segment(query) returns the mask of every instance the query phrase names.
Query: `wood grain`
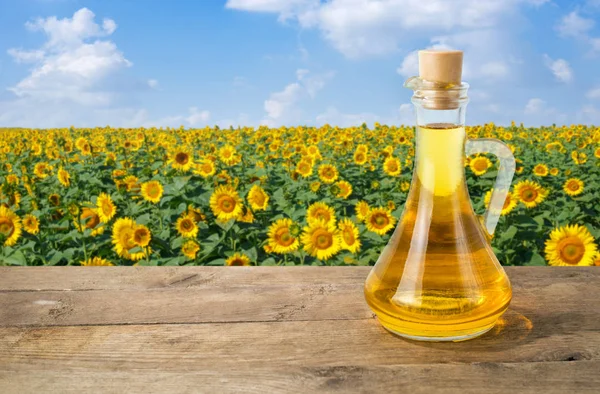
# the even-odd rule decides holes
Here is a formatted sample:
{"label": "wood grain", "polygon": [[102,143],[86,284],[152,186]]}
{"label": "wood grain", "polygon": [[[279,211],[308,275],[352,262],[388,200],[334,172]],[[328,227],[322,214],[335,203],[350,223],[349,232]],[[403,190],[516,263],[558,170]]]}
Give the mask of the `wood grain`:
{"label": "wood grain", "polygon": [[42,392],[316,392],[378,392],[383,391],[421,393],[580,392],[600,392],[600,268],[507,268],[515,295],[510,309],[498,326],[481,338],[461,343],[432,343],[410,342],[391,335],[382,328],[364,302],[362,287],[369,267],[264,267],[98,268],[38,268],[0,269],[0,392],[5,393]]}

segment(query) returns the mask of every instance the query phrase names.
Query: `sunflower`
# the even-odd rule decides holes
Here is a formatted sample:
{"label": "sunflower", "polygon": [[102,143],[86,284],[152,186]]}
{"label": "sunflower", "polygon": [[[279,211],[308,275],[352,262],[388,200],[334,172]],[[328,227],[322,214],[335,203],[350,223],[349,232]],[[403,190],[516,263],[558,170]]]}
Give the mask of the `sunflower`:
{"label": "sunflower", "polygon": [[187,240],[183,245],[181,249],[183,255],[189,259],[193,260],[197,257],[196,256],[200,249],[199,245],[196,241],[192,240]]}
{"label": "sunflower", "polygon": [[339,180],[336,184],[338,191],[335,195],[340,198],[346,199],[352,194],[353,188],[352,190],[352,185],[348,182],[344,180],[340,181]]}
{"label": "sunflower", "polygon": [[389,230],[393,229],[395,224],[396,220],[391,214],[388,210],[382,207],[376,208],[371,208],[365,219],[366,226],[368,230],[380,235],[386,234]]}
{"label": "sunflower", "polygon": [[14,174],[10,174],[6,176],[6,179],[7,183],[11,184],[15,184],[18,185],[19,183],[19,177]]}
{"label": "sunflower", "polygon": [[336,225],[335,224],[336,221],[334,209],[325,203],[321,202],[315,202],[308,207],[306,215],[306,219],[308,224],[314,223],[318,221],[322,221],[328,224]]}
{"label": "sunflower", "polygon": [[226,260],[225,265],[228,266],[250,266],[251,264],[250,258],[244,254],[240,253],[235,253],[230,257]]}
{"label": "sunflower", "polygon": [[546,259],[549,265],[556,266],[589,266],[593,265],[597,249],[592,236],[586,227],[578,225],[569,225],[552,230],[550,237],[545,243],[545,249]]}
{"label": "sunflower", "polygon": [[320,188],[321,184],[319,181],[313,181],[309,186],[311,191],[316,193]]}
{"label": "sunflower", "polygon": [[349,251],[352,253],[356,253],[360,250],[361,244],[357,227],[350,219],[344,217],[338,224],[338,228],[340,232],[341,248]]}
{"label": "sunflower", "polygon": [[600,252],[597,252],[594,259],[593,265],[596,266],[600,266]]}
{"label": "sunflower", "polygon": [[246,206],[244,205],[243,204],[242,209],[240,214],[236,219],[237,221],[245,223],[252,223],[254,222],[254,218],[253,211]]}
{"label": "sunflower", "polygon": [[138,194],[140,192],[141,188],[138,177],[137,177],[133,175],[128,175],[130,176],[125,177],[124,182],[126,186],[126,190],[134,194]]}
{"label": "sunflower", "polygon": [[187,210],[184,215],[190,217],[193,221],[197,223],[206,221],[206,216],[201,209],[197,208],[190,204],[190,206],[189,204]]}
{"label": "sunflower", "polygon": [[356,153],[355,151],[353,158],[355,163],[359,165],[364,165],[367,161],[367,155],[366,151],[359,151],[357,147]]}
{"label": "sunflower", "polygon": [[146,226],[142,225],[137,225],[136,229],[134,230],[133,239],[136,245],[142,248],[144,248],[148,246],[151,240],[151,233],[150,231]]}
{"label": "sunflower", "polygon": [[69,187],[70,185],[70,174],[65,170],[62,167],[58,169],[57,177],[61,185],[65,187]]}
{"label": "sunflower", "polygon": [[114,264],[107,260],[99,257],[93,257],[93,258],[79,262],[81,266],[114,266]]}
{"label": "sunflower", "polygon": [[174,169],[186,172],[190,170],[194,163],[190,153],[184,150],[179,150],[174,153],[171,160],[171,165]]}
{"label": "sunflower", "polygon": [[225,145],[219,149],[219,158],[224,164],[229,165],[234,164],[236,161],[236,149],[230,145]]}
{"label": "sunflower", "polygon": [[269,197],[260,185],[254,184],[248,193],[247,200],[250,205],[254,211],[266,210],[268,205]]}
{"label": "sunflower", "polygon": [[22,222],[23,228],[27,233],[34,235],[39,233],[39,220],[35,216],[31,214],[26,214],[23,218]]}
{"label": "sunflower", "polygon": [[559,169],[555,167],[549,170],[550,175],[553,176],[557,176],[559,173]]}
{"label": "sunflower", "polygon": [[195,167],[194,173],[199,175],[203,177],[203,178],[207,178],[214,175],[216,172],[216,167],[213,161],[206,159],[205,159],[198,163]]}
{"label": "sunflower", "polygon": [[487,157],[483,156],[476,156],[470,160],[469,165],[472,172],[477,176],[484,175],[487,171],[492,165],[491,161]]}
{"label": "sunflower", "polygon": [[193,219],[188,216],[181,216],[177,221],[175,226],[178,232],[182,237],[187,238],[195,238],[198,233],[198,227],[196,223]]}
{"label": "sunflower", "polygon": [[575,163],[575,164],[579,165],[584,164],[587,162],[587,156],[586,154],[582,152],[572,151],[571,156],[571,157]]}
{"label": "sunflower", "polygon": [[82,207],[77,217],[74,218],[74,225],[78,231],[83,232],[87,229],[91,230],[91,235],[94,236],[98,235],[103,234],[105,229],[103,224],[101,224],[100,216],[99,216],[97,208]]}
{"label": "sunflower", "polygon": [[47,178],[50,174],[53,167],[47,163],[43,162],[40,162],[34,165],[34,173],[38,178],[43,179]]}
{"label": "sunflower", "polygon": [[112,242],[114,245],[114,249],[120,257],[134,261],[140,260],[146,256],[146,250],[134,251],[136,249],[140,249],[139,245],[135,243],[134,235],[139,226],[132,218],[119,218],[115,223],[113,227]]}
{"label": "sunflower", "polygon": [[[501,212],[502,216],[508,215],[516,206],[519,200],[517,196],[515,196],[513,192],[508,192],[505,199]],[[486,193],[484,199],[485,206],[488,207],[491,200],[492,192],[493,194],[493,189],[492,189]]]}
{"label": "sunflower", "polygon": [[362,200],[355,205],[355,212],[358,220],[362,222],[365,220],[370,210],[370,206],[369,205],[366,201]]}
{"label": "sunflower", "polygon": [[319,177],[323,182],[327,184],[331,184],[337,180],[339,175],[337,168],[334,166],[329,164],[326,164],[319,166],[318,173]]}
{"label": "sunflower", "polygon": [[18,240],[20,236],[22,231],[21,220],[13,211],[8,208],[4,206],[0,206],[0,235],[3,240],[4,238],[4,246],[13,246]]}
{"label": "sunflower", "polygon": [[401,171],[401,165],[400,160],[392,156],[390,156],[385,159],[383,166],[383,169],[386,174],[390,176],[396,176],[400,175]]}
{"label": "sunflower", "polygon": [[543,164],[538,164],[534,167],[533,172],[533,174],[536,176],[543,177],[547,176],[549,172],[547,165]]}
{"label": "sunflower", "polygon": [[242,202],[236,190],[232,187],[228,185],[217,186],[210,198],[210,206],[212,211],[219,220],[226,221],[238,217],[242,211]]}
{"label": "sunflower", "polygon": [[296,172],[298,172],[301,176],[305,178],[311,176],[313,173],[313,165],[311,161],[302,159],[304,160],[299,161],[296,167]]}
{"label": "sunflower", "polygon": [[109,195],[105,193],[101,193],[98,197],[96,201],[97,211],[98,215],[103,223],[108,223],[116,213],[116,207]]}
{"label": "sunflower", "polygon": [[404,181],[400,184],[400,188],[402,192],[407,192],[410,188],[410,183],[406,181]]}
{"label": "sunflower", "polygon": [[314,257],[320,260],[327,260],[340,251],[341,245],[341,238],[340,233],[333,223],[326,223],[323,221],[318,220],[305,227],[302,234],[301,239],[304,246],[304,250]]}
{"label": "sunflower", "polygon": [[270,250],[275,253],[284,254],[292,252],[298,249],[299,245],[299,241],[297,237],[298,233],[298,226],[289,218],[277,219],[269,228],[267,233],[268,237],[268,245],[270,246]]}
{"label": "sunflower", "polygon": [[518,183],[514,188],[514,192],[521,202],[528,208],[532,208],[540,204],[548,195],[548,191],[535,182],[527,180]]}
{"label": "sunflower", "polygon": [[594,154],[595,157],[600,159],[600,147],[599,147],[595,149]]}
{"label": "sunflower", "polygon": [[584,182],[581,180],[577,178],[571,178],[567,180],[566,181],[563,186],[563,191],[570,196],[575,196],[579,195],[583,192],[584,188]]}
{"label": "sunflower", "polygon": [[48,196],[48,200],[52,206],[59,206],[61,202],[60,196],[58,194],[54,193],[53,193]]}
{"label": "sunflower", "polygon": [[153,181],[146,182],[141,185],[141,192],[142,196],[145,200],[155,204],[159,203],[162,197],[163,193],[163,187],[160,182],[156,180],[151,180]]}

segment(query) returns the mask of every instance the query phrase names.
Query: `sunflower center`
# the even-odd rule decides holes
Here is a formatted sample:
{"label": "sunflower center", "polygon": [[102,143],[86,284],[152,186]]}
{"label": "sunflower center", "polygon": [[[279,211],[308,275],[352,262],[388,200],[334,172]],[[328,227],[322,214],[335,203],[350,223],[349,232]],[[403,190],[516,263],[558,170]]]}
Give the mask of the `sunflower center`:
{"label": "sunflower center", "polygon": [[107,200],[103,201],[101,205],[102,211],[104,215],[109,216],[112,212],[112,207],[111,205]]}
{"label": "sunflower center", "polygon": [[153,198],[157,198],[159,195],[159,188],[154,185],[152,185],[152,186],[148,188],[148,193],[149,197]]}
{"label": "sunflower center", "polygon": [[487,169],[487,163],[485,160],[478,159],[477,161],[476,159],[473,165],[474,167],[477,171],[483,171]]}
{"label": "sunflower center", "polygon": [[569,181],[568,187],[570,190],[575,191],[579,190],[579,184],[577,182],[573,181],[571,181],[570,183]]}
{"label": "sunflower center", "polygon": [[342,235],[344,240],[347,245],[353,245],[355,242],[355,238],[352,229],[347,227],[347,229],[346,227],[342,233]]}
{"label": "sunflower center", "polygon": [[325,210],[319,210],[314,213],[314,217],[317,219],[323,220],[327,222],[331,219],[330,218],[329,212],[328,212]]}
{"label": "sunflower center", "polygon": [[178,164],[180,164],[184,165],[188,163],[189,159],[188,153],[180,152],[176,155],[175,159]]}
{"label": "sunflower center", "polygon": [[313,242],[316,248],[319,249],[327,249],[333,245],[333,235],[325,230],[317,230],[313,236]]}
{"label": "sunflower center", "polygon": [[377,214],[373,216],[372,223],[378,228],[383,228],[388,225],[389,221],[386,215]]}
{"label": "sunflower center", "polygon": [[231,261],[229,265],[232,266],[244,266],[244,261],[242,259],[236,258]]}
{"label": "sunflower center", "polygon": [[133,238],[135,243],[142,245],[144,245],[148,243],[149,239],[149,235],[147,230],[142,228],[143,229],[139,229],[134,232],[134,236]]}
{"label": "sunflower center", "polygon": [[282,228],[278,230],[276,234],[277,234],[276,238],[281,246],[290,246],[295,240],[293,236],[289,233],[289,229],[287,228]]}
{"label": "sunflower center", "polygon": [[181,226],[185,231],[189,231],[193,229],[193,224],[191,220],[190,219],[186,219],[181,222]]}
{"label": "sunflower center", "polygon": [[585,246],[578,237],[569,237],[560,241],[557,248],[560,256],[563,261],[568,264],[575,265],[580,262],[585,253]]}
{"label": "sunflower center", "polygon": [[86,228],[92,229],[96,227],[99,223],[100,221],[99,217],[95,212],[88,208],[84,208],[81,215],[81,219],[82,223],[84,223]]}
{"label": "sunflower center", "polygon": [[206,163],[207,164],[203,164],[202,168],[203,172],[208,173],[212,172],[212,166],[210,164]]}
{"label": "sunflower center", "polygon": [[236,205],[235,200],[234,200],[229,196],[221,196],[218,201],[218,204],[221,210],[227,213],[229,213],[233,211]]}
{"label": "sunflower center", "polygon": [[535,189],[529,188],[524,190],[523,190],[521,195],[522,199],[526,202],[530,202],[535,201],[538,195],[538,193]]}
{"label": "sunflower center", "polygon": [[254,196],[253,201],[254,199],[255,204],[259,206],[263,206],[265,201],[265,197],[263,193],[259,192],[257,192]]}
{"label": "sunflower center", "polygon": [[13,233],[15,229],[15,228],[14,224],[12,220],[8,218],[0,218],[0,233],[6,236],[6,237],[10,237]]}
{"label": "sunflower center", "polygon": [[134,241],[133,231],[134,230],[129,228],[122,231],[120,239],[122,245],[125,250],[130,250],[137,246],[136,245]]}

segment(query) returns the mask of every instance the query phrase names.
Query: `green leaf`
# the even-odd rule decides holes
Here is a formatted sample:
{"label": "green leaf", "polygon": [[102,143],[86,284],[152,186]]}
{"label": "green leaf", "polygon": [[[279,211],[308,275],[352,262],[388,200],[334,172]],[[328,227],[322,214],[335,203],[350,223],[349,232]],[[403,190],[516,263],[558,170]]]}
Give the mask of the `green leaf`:
{"label": "green leaf", "polygon": [[518,229],[514,226],[510,226],[509,228],[500,234],[500,238],[503,240],[505,240],[512,239],[517,233]]}
{"label": "green leaf", "polygon": [[534,252],[531,257],[530,261],[524,264],[527,266],[546,266],[546,262],[544,258],[539,254],[535,252]]}

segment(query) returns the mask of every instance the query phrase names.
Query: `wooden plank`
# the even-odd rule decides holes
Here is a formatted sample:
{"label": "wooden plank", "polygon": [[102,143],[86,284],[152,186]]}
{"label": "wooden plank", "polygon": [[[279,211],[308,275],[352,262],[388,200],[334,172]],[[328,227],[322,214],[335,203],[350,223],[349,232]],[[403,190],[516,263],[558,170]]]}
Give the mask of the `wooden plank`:
{"label": "wooden plank", "polygon": [[[213,282],[200,281],[194,284],[196,278],[170,285],[144,289],[134,285],[131,290],[125,287],[125,283],[106,289],[79,291],[0,291],[0,326],[33,326],[115,324],[161,324],[267,321],[370,319],[374,316],[364,301],[363,292],[364,277],[369,270],[345,267],[359,274],[339,280],[338,269],[331,271],[329,282],[327,271],[290,268],[272,268],[268,283],[262,282],[252,269],[244,271],[251,277],[257,278],[258,284],[252,284],[238,268],[219,268],[215,270],[197,266],[195,270],[199,277],[206,278],[205,272],[216,272],[215,276],[221,278]],[[597,327],[594,322],[600,321],[600,311],[597,300],[589,294],[600,294],[600,270],[593,267],[582,272],[570,269],[545,269],[539,270],[512,270],[514,297],[511,308],[529,318],[530,314],[544,324],[581,330]],[[158,283],[159,273],[152,268],[151,274],[142,275],[141,284]],[[60,282],[62,275],[52,275]],[[548,271],[555,272],[555,276],[544,274]],[[310,272],[321,272],[320,277]],[[68,268],[55,273],[68,272]]]}
{"label": "wooden plank", "polygon": [[175,371],[218,367],[224,370],[253,367],[258,365],[329,366],[359,366],[485,362],[520,363],[557,361],[600,360],[600,332],[597,321],[593,330],[568,330],[564,327],[531,326],[515,315],[514,320],[476,340],[459,343],[425,343],[403,340],[388,333],[374,320],[305,321],[207,324],[93,326],[32,328],[0,328],[0,370],[10,368],[25,371],[29,369],[54,368],[101,370],[117,370],[122,369]]}
{"label": "wooden plank", "polygon": [[214,368],[182,370],[177,372],[126,370],[111,371],[48,369],[44,368],[25,372],[0,370],[0,385],[4,394],[20,394],[25,392],[90,393],[199,393],[287,393],[332,392],[344,393],[391,392],[419,394],[442,393],[481,394],[497,394],[510,392],[523,394],[536,393],[555,394],[570,393],[597,393],[600,386],[600,361],[577,361],[522,364],[498,363],[479,363],[468,365],[415,365],[363,367],[353,366],[325,367],[273,367],[235,368],[228,370]]}
{"label": "wooden plank", "polygon": [[[136,290],[208,286],[212,287],[229,286],[257,286],[278,284],[285,285],[304,284],[352,284],[364,282],[371,267],[317,267],[299,266],[297,267],[0,267],[0,291],[79,291],[119,289]],[[584,283],[594,282],[600,279],[600,269],[592,267],[504,267],[514,286],[528,287],[539,281],[550,283],[561,281]]]}
{"label": "wooden plank", "polygon": [[257,286],[278,284],[285,285],[292,285],[300,283],[321,284],[352,284],[364,281],[371,267],[312,267],[308,266],[286,267],[258,267],[0,267],[0,291],[78,291],[120,289],[134,290],[159,289],[175,287],[215,287],[235,285],[240,286]]}

